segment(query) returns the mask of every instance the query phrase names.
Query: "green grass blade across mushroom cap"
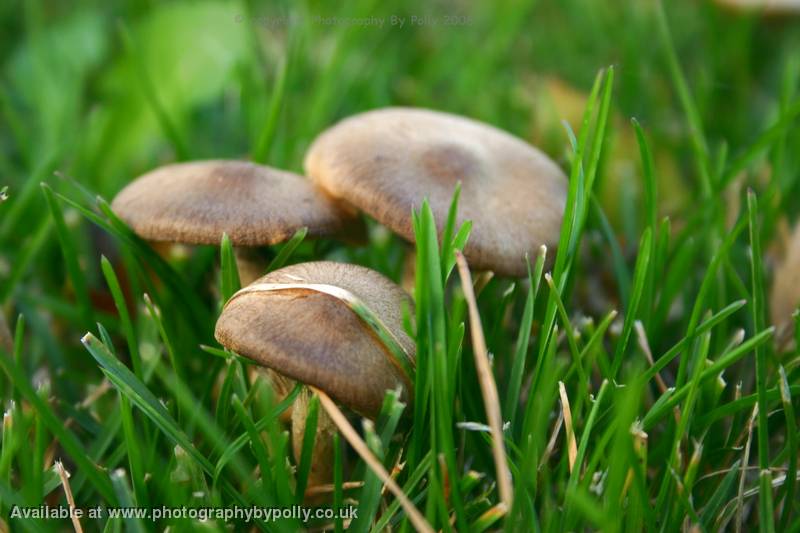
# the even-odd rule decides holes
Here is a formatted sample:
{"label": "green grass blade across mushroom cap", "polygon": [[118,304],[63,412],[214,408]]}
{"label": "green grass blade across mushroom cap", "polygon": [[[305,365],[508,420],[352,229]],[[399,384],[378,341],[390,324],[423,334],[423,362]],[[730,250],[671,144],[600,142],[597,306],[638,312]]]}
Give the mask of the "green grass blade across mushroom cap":
{"label": "green grass blade across mushroom cap", "polygon": [[525,255],[535,256],[541,245],[556,248],[567,195],[567,180],[560,168],[542,152],[520,139],[490,125],[455,115],[423,109],[385,108],[359,114],[345,119],[319,135],[306,154],[305,167],[308,177],[331,195],[359,208],[409,241],[413,240],[411,217],[412,208],[419,208],[424,198],[428,199],[441,233],[456,184],[462,182],[457,223],[471,219],[473,227],[464,251],[472,268],[491,270],[501,275],[524,276],[527,272]]}
{"label": "green grass blade across mushroom cap", "polygon": [[331,262],[313,262],[289,266],[271,273],[240,291],[228,302],[217,323],[215,335],[221,344],[282,374],[323,390],[348,407],[366,416],[376,416],[380,410],[385,391],[402,385],[406,399],[411,397],[415,343],[403,330],[402,317],[404,306],[413,314],[412,301],[401,288],[377,272],[360,266]]}

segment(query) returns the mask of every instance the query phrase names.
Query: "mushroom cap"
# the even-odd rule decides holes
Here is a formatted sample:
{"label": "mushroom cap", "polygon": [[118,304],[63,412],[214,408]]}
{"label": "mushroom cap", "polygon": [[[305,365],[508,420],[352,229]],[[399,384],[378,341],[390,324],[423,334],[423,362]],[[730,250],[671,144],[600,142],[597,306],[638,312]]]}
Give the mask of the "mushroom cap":
{"label": "mushroom cap", "polygon": [[440,233],[444,226],[456,184],[460,181],[462,186],[458,209],[458,223],[469,220],[474,224],[464,253],[473,267],[491,270],[503,275],[522,276],[526,274],[525,254],[535,255],[541,245],[556,246],[567,195],[567,181],[561,169],[541,151],[508,133],[486,124],[455,115],[423,109],[386,108],[367,112],[345,119],[324,132],[314,141],[305,158],[305,169],[310,178],[333,196],[353,204],[409,241],[413,240],[411,210],[420,208],[423,198],[428,198]]}
{"label": "mushroom cap", "polygon": [[[317,387],[353,410],[367,416],[374,417],[380,412],[385,392],[400,385],[408,386],[400,369],[395,365],[388,349],[367,324],[344,302],[329,294],[315,290],[299,288],[249,292],[247,287],[228,302],[216,324],[215,337],[223,346],[295,380]],[[323,261],[295,264],[269,273],[249,286],[254,289],[258,283],[281,284],[325,284],[343,289],[355,296],[384,324],[407,354],[414,358],[415,344],[405,332],[402,323],[404,302],[413,311],[413,305],[407,294],[397,285],[377,272],[357,265]]]}
{"label": "mushroom cap", "polygon": [[119,192],[112,202],[112,208],[138,235],[147,240],[194,244],[218,244],[226,232],[235,246],[255,246],[276,244],[290,239],[297,230],[307,226],[309,236],[318,237],[342,231],[357,218],[341,207],[304,177],[285,171],[242,161],[211,160],[173,164],[158,168],[136,179]]}
{"label": "mushroom cap", "polygon": [[793,312],[800,306],[800,223],[798,223],[790,238],[785,258],[776,266],[770,301],[770,313],[772,323],[778,327],[791,321]]}

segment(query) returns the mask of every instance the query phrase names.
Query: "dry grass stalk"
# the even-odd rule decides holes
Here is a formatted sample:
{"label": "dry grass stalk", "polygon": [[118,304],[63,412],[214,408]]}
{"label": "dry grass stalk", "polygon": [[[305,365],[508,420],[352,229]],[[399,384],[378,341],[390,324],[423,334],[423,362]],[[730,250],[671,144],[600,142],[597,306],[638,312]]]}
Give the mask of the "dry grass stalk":
{"label": "dry grass stalk", "polygon": [[70,510],[70,515],[73,526],[76,533],[84,533],[79,519],[74,512],[76,507],[69,480],[69,474],[65,469],[61,461],[56,461],[54,466],[60,478]]}
{"label": "dry grass stalk", "polygon": [[508,466],[504,442],[500,404],[496,385],[491,368],[484,336],[469,270],[464,256],[457,250],[456,257],[463,290],[468,305],[475,362],[488,421],[492,436],[492,446],[497,475],[499,493],[502,502],[510,509],[513,501],[513,492],[511,476]]}
{"label": "dry grass stalk", "polygon": [[382,464],[369,449],[367,445],[355,430],[342,412],[329,396],[322,391],[313,387],[310,387],[319,397],[322,406],[339,429],[341,433],[367,465],[396,497],[407,514],[409,519],[416,530],[428,533],[434,533],[433,529],[413,503],[392,478]]}
{"label": "dry grass stalk", "polygon": [[564,419],[564,423],[567,442],[569,468],[570,474],[573,470],[577,455],[577,447],[573,424],[572,422],[571,411],[565,387],[563,382],[559,380],[559,391]]}

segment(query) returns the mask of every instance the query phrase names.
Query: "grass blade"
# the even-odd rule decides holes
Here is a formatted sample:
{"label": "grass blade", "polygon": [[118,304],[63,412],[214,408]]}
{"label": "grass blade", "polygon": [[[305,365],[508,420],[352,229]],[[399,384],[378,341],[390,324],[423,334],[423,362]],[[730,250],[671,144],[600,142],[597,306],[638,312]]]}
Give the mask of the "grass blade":
{"label": "grass blade", "polygon": [[213,468],[210,462],[201,454],[158,399],[150,391],[128,368],[115,358],[106,346],[89,332],[80,340],[100,366],[102,371],[116,387],[169,437],[176,444],[183,448],[206,472],[213,473]]}
{"label": "grass blade", "polygon": [[[766,396],[767,384],[766,352],[758,345],[754,347],[756,366],[756,383],[759,409],[757,435],[759,464],[760,472],[759,477],[761,489],[759,493],[759,522],[761,530],[766,533],[770,533],[774,531],[773,499],[769,457],[768,408]],[[747,195],[748,215],[751,251],[752,311],[756,331],[764,330],[764,296],[763,292],[764,282],[762,270],[762,259],[759,232],[760,228],[758,221],[758,205],[754,191],[750,190]]]}
{"label": "grass blade", "polygon": [[[131,407],[127,397],[118,391],[119,403],[119,409],[125,447],[127,453],[129,466],[134,486],[135,502],[130,505],[148,506],[149,500],[145,483],[145,471],[140,444],[141,435],[136,433]],[[102,339],[111,352],[112,348],[110,336],[102,325],[98,323],[98,328]],[[119,497],[119,492],[115,484],[115,491]],[[121,500],[123,507],[125,502]],[[114,479],[112,473],[112,484]]]}
{"label": "grass blade", "polygon": [[76,209],[83,216],[97,226],[116,238],[132,252],[132,256],[141,264],[151,268],[169,289],[170,293],[175,296],[175,303],[181,307],[185,315],[192,318],[196,324],[207,324],[211,322],[211,317],[202,301],[194,290],[190,288],[172,267],[167,263],[144,241],[140,238],[123,222],[115,215],[106,201],[99,197],[96,198],[98,207],[106,218],[66,196],[55,193],[56,197]]}
{"label": "grass blade", "polygon": [[47,402],[36,393],[18,365],[13,360],[0,356],[0,365],[21,395],[35,410],[44,423],[50,433],[56,437],[63,448],[97,491],[110,504],[115,505],[117,501],[108,477],[88,456],[83,446],[73,432],[66,428],[61,419],[54,414]]}
{"label": "grass blade", "polygon": [[73,287],[83,325],[87,327],[94,323],[92,304],[90,300],[85,276],[78,262],[78,253],[74,242],[67,227],[61,207],[56,199],[52,190],[48,184],[42,182],[41,187],[51,214],[62,251],[65,266]]}
{"label": "grass blade", "polygon": [[[267,416],[255,423],[256,430],[259,432],[266,430],[271,424],[277,418],[292,405],[302,388],[298,383],[293,390],[279,403],[275,406]],[[213,478],[219,477],[224,467],[226,466],[248,441],[248,433],[245,432],[231,442],[227,448],[221,453],[213,471]]]}
{"label": "grass blade", "polygon": [[550,274],[546,273],[544,278],[550,289],[551,295],[554,299],[558,312],[560,316],[575,367],[578,372],[580,381],[583,387],[589,387],[590,383],[582,362],[580,358],[582,352],[577,345],[577,336],[567,312],[559,291],[556,287]]}
{"label": "grass blade", "polygon": [[786,422],[786,448],[788,452],[788,463],[785,476],[783,507],[779,527],[779,531],[787,531],[794,509],[798,505],[795,497],[798,467],[798,451],[800,447],[795,413],[792,401],[792,396],[785,370],[781,365],[779,369],[781,398]]}
{"label": "grass blade", "polygon": [[594,402],[581,436],[575,460],[577,467],[570,472],[568,486],[567,490],[575,490],[580,479],[581,469],[588,450],[589,442],[589,437],[596,422],[600,408],[608,390],[609,386],[609,382],[605,379],[600,387],[597,397]]}
{"label": "grass blade", "polygon": [[303,241],[307,235],[308,231],[308,228],[304,227],[295,232],[291,239],[284,244],[276,257],[268,264],[267,272],[271,272],[284,266],[292,254]]}
{"label": "grass blade", "polygon": [[[343,467],[342,448],[340,440],[340,436],[337,432],[334,436],[334,440],[333,444],[334,448],[334,482],[333,503],[335,509],[342,509],[344,499],[343,490]],[[335,533],[341,533],[344,531],[342,517],[337,515],[334,520],[334,529]],[[399,500],[394,501],[399,505]]]}
{"label": "grass blade", "polygon": [[[773,338],[775,328],[771,327],[754,336],[732,350],[703,370],[700,375],[699,384],[702,384],[718,376],[722,371],[735,363],[749,353]],[[664,416],[686,396],[691,388],[689,383],[676,390],[672,389],[668,390],[670,395],[663,403],[653,407],[643,419],[642,424],[645,430],[652,428],[654,423]]]}
{"label": "grass blade", "polygon": [[220,246],[220,278],[221,302],[227,302],[241,287],[234,250],[229,237],[226,233],[223,233]]}
{"label": "grass blade", "polygon": [[646,283],[643,297],[645,302],[654,302],[647,305],[640,313],[643,317],[643,324],[648,325],[655,300],[655,287],[656,279],[655,275],[656,265],[659,258],[657,254],[658,241],[657,234],[659,230],[658,221],[658,211],[657,180],[652,153],[642,128],[638,121],[634,117],[632,121],[640,151],[640,156],[643,171],[644,197],[645,226],[649,228],[653,235],[651,243],[649,276]]}
{"label": "grass blade", "polygon": [[[584,111],[583,121],[570,175],[567,200],[552,277],[563,297],[574,256],[583,231],[583,224],[587,218],[588,206],[601,149],[605,133],[605,127],[610,104],[610,98],[613,85],[613,68],[609,68],[607,73],[598,73]],[[546,363],[545,359],[558,308],[552,291],[545,313],[542,329],[545,333],[540,339],[538,360],[534,373],[534,387],[538,385],[542,365]],[[594,149],[588,172],[584,175],[583,159],[588,145],[591,118],[599,95],[603,99],[593,133],[591,145]],[[602,95],[600,91],[602,85]]]}
{"label": "grass blade", "polygon": [[[423,479],[426,471],[430,468],[430,464],[432,457],[430,453],[427,453],[420,462],[416,470],[409,476],[403,489],[405,493],[410,494]],[[380,533],[387,530],[387,526],[392,520],[401,508],[401,500],[395,499],[386,509],[381,515],[372,528],[371,533]],[[338,508],[341,506],[334,506]]]}
{"label": "grass blade", "polygon": [[167,333],[166,328],[163,322],[160,308],[155,305],[146,292],[143,297],[148,314],[157,327],[160,337],[166,349],[173,370],[178,378],[185,382],[185,373],[182,362],[179,360],[172,343]]}
{"label": "grass blade", "polygon": [[342,434],[375,474],[381,479],[385,485],[396,497],[406,512],[411,522],[418,531],[432,533],[434,530],[385,469],[382,464],[369,449],[367,445],[360,437],[344,415],[330,398],[322,391],[312,388],[319,397],[323,407],[339,429]]}
{"label": "grass blade", "polygon": [[441,237],[441,247],[440,252],[444,269],[442,273],[443,279],[447,280],[455,263],[455,256],[452,244],[457,221],[458,203],[460,196],[462,185],[460,181],[455,186],[446,221]]}
{"label": "grass blade", "polygon": [[[719,420],[753,407],[758,401],[758,393],[741,397],[714,409],[700,417],[697,421],[698,426],[706,427]],[[774,402],[780,400],[780,391],[777,387],[766,390],[766,398],[767,402]],[[800,395],[800,385],[790,385],[790,392],[792,396]]]}
{"label": "grass blade", "polygon": [[[111,481],[120,504],[121,508],[132,508],[138,505],[144,507],[148,504],[135,501],[133,497],[126,479],[125,470],[118,469],[110,474]],[[140,518],[135,516],[127,516],[124,518],[127,531],[131,533],[144,533],[146,529]],[[134,477],[136,474],[132,474]]]}
{"label": "grass blade", "polygon": [[470,321],[475,362],[487,417],[492,435],[492,447],[498,484],[498,489],[501,501],[505,506],[504,512],[510,509],[513,501],[513,490],[510,472],[508,468],[502,425],[502,419],[499,398],[494,377],[489,361],[479,313],[473,289],[472,281],[466,261],[460,252],[456,252],[456,259],[462,283],[462,287],[469,307]]}
{"label": "grass blade", "polygon": [[650,227],[645,229],[640,241],[639,248],[639,253],[634,271],[633,290],[629,304],[628,309],[625,310],[625,315],[621,337],[617,343],[613,359],[611,373],[612,377],[616,377],[621,366],[633,328],[644,292],[649,272],[649,266],[652,250],[652,232]]}
{"label": "grass blade", "polygon": [[530,339],[533,319],[534,306],[541,281],[547,252],[547,248],[543,245],[539,251],[533,273],[531,273],[530,263],[526,257],[528,272],[529,287],[524,309],[520,324],[505,404],[506,419],[510,421],[512,430],[516,427],[516,417],[520,396],[521,389]]}
{"label": "grass blade", "polygon": [[7,301],[10,296],[30,267],[49,239],[51,227],[50,219],[45,217],[41,219],[39,226],[33,232],[17,257],[4,283],[0,285],[0,302]]}
{"label": "grass blade", "polygon": [[[687,328],[686,338],[692,341],[697,333],[697,325],[700,321],[704,307],[706,297],[711,290],[718,270],[723,261],[728,255],[734,243],[747,222],[746,218],[742,218],[731,230],[726,236],[714,254],[703,278],[693,306],[692,311]],[[680,362],[676,379],[676,385],[681,387],[684,383],[687,370],[689,350],[684,350],[681,356]]]}
{"label": "grass blade", "polygon": [[[665,353],[665,354],[658,358],[653,366],[645,372],[645,380],[648,381],[654,377],[676,357],[685,351],[690,342],[691,338],[687,335]],[[722,323],[734,313],[742,308],[747,304],[747,300],[739,300],[728,305],[699,325],[694,331],[695,334],[699,335],[711,330],[716,326]]]}
{"label": "grass blade", "polygon": [[738,459],[730,468],[699,516],[703,525],[707,530],[711,530],[720,510],[725,502],[729,501],[730,495],[736,481],[739,470],[740,461]]}
{"label": "grass blade", "polygon": [[312,394],[308,402],[301,454],[296,474],[296,501],[301,504],[305,495],[309,476],[312,466],[312,459],[318,425],[319,403],[319,399]]}
{"label": "grass blade", "polygon": [[134,373],[140,381],[143,377],[143,370],[137,337],[120,284],[112,266],[106,257],[102,255],[101,260],[101,268],[112,296],[120,318],[121,325],[127,341],[129,352]]}

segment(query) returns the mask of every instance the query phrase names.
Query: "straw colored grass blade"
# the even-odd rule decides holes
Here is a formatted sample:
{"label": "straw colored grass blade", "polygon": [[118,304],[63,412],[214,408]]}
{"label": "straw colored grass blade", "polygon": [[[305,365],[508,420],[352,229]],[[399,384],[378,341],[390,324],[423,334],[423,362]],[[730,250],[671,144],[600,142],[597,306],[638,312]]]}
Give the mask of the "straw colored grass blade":
{"label": "straw colored grass blade", "polygon": [[78,533],[84,533],[79,519],[75,513],[76,506],[75,502],[69,481],[69,474],[64,467],[62,461],[56,461],[54,465],[61,481],[70,511],[70,516],[74,530]]}
{"label": "straw colored grass blade", "polygon": [[413,503],[392,478],[382,464],[369,449],[367,445],[352,426],[342,412],[329,396],[319,389],[310,387],[318,396],[323,407],[345,438],[369,467],[395,496],[407,514],[411,522],[417,531],[433,533],[433,529]]}
{"label": "straw colored grass blade", "polygon": [[503,437],[501,411],[498,393],[489,361],[487,349],[471,278],[466,261],[462,253],[457,251],[456,259],[464,293],[469,309],[472,339],[475,362],[487,416],[492,436],[492,447],[498,482],[498,488],[501,500],[510,510],[513,500],[513,491],[510,471],[509,471]]}
{"label": "straw colored grass blade", "polygon": [[573,472],[577,454],[577,447],[572,418],[571,410],[565,386],[563,382],[559,380],[559,394],[562,407],[567,444],[569,467],[570,474]]}

